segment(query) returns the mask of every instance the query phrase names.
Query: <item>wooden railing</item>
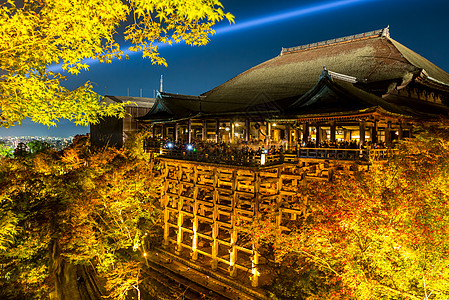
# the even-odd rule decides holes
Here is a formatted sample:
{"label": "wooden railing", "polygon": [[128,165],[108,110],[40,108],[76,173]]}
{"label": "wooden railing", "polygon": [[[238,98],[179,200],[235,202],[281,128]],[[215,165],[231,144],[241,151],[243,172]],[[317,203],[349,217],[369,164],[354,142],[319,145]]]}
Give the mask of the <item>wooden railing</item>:
{"label": "wooden railing", "polygon": [[236,151],[220,153],[210,153],[201,151],[191,150],[167,149],[162,149],[161,154],[162,157],[176,159],[211,163],[226,164],[248,166],[258,166],[265,165],[267,166],[282,163],[284,157],[280,154],[273,154],[275,155],[267,154],[245,153],[242,151]]}
{"label": "wooden railing", "polygon": [[279,152],[275,154],[269,154],[266,150],[261,154],[257,152],[246,152],[239,150],[216,152],[197,151],[196,149],[189,150],[171,149],[160,149],[160,153],[162,157],[174,159],[213,163],[224,164],[248,166],[257,166],[266,165],[268,166],[283,163],[297,163],[300,158],[331,160],[353,161],[360,162],[369,162],[386,160],[392,157],[397,153],[398,149],[351,149],[329,148],[301,148],[294,152]]}
{"label": "wooden railing", "polygon": [[394,149],[389,148],[385,149],[370,149],[369,152],[369,160],[371,161],[375,161],[386,160],[391,158],[397,154],[399,150],[398,149]]}
{"label": "wooden railing", "polygon": [[334,160],[341,160],[362,161],[368,161],[368,149],[351,149],[329,148],[300,148],[298,152],[298,157],[307,158],[327,159]]}

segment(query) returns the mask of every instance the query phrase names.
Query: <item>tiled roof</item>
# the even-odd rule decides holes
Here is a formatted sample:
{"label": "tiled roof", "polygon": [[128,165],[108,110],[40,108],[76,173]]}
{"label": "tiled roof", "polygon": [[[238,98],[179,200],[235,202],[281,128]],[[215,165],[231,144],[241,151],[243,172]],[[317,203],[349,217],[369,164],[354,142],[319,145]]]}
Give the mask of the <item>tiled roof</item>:
{"label": "tiled roof", "polygon": [[108,99],[118,103],[122,103],[131,102],[130,106],[133,106],[150,108],[152,107],[156,100],[155,98],[137,97],[117,96],[106,95],[104,98],[106,100]]}
{"label": "tiled roof", "polygon": [[162,92],[158,92],[155,103],[152,108],[145,116],[138,118],[140,120],[151,120],[153,121],[158,120],[177,119],[190,117],[197,114],[202,111],[201,102],[202,96],[198,96],[175,94]]}
{"label": "tiled roof", "polygon": [[210,91],[202,94],[207,97],[203,101],[205,110],[212,111],[220,110],[233,111],[241,110],[253,104],[254,100],[262,94],[267,98],[275,101],[280,99],[303,95],[315,85],[324,66],[332,71],[357,78],[357,81],[369,84],[381,82],[385,89],[391,81],[395,81],[399,84],[408,81],[425,70],[429,76],[445,84],[449,84],[449,74],[439,68],[424,58],[392,39],[381,31],[376,31],[367,36],[357,35],[342,40],[336,39],[331,43],[317,43],[316,47],[309,46],[291,48],[283,51],[281,55],[260,64],[244,72]]}

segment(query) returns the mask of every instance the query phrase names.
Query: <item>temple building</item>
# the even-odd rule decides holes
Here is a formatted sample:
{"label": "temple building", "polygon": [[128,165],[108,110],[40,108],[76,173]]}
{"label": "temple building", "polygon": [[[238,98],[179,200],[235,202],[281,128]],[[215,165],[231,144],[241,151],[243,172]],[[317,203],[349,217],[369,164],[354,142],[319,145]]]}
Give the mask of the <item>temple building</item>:
{"label": "temple building", "polygon": [[393,141],[410,136],[411,126],[418,121],[437,119],[441,116],[447,117],[449,110],[449,74],[390,37],[389,27],[381,30],[290,48],[282,48],[281,54],[248,70],[217,87],[199,96],[158,93],[155,104],[149,112],[138,120],[154,124],[154,136],[190,142],[196,140],[223,141],[233,143],[239,142],[263,141],[266,145],[284,143],[288,148],[301,143],[319,145],[323,142],[356,141],[359,146],[382,144],[390,146]]}
{"label": "temple building", "polygon": [[246,71],[217,87],[199,96],[183,95],[159,92],[152,106],[147,113],[134,119],[151,126],[156,148],[150,149],[158,154],[163,180],[160,202],[164,210],[164,250],[163,255],[210,276],[249,295],[239,299],[264,299],[263,293],[258,287],[269,282],[270,278],[260,267],[266,262],[259,252],[256,244],[245,238],[240,223],[271,218],[281,231],[287,230],[290,223],[310,215],[308,200],[299,196],[304,184],[316,180],[332,180],[340,175],[363,170],[394,155],[394,142],[413,135],[412,127],[421,122],[434,122],[449,117],[449,74],[390,37],[389,28],[291,48],[283,48],[279,55]]}
{"label": "temple building", "polygon": [[105,145],[121,148],[129,135],[140,130],[142,125],[137,122],[136,118],[143,116],[149,112],[155,102],[154,98],[133,97],[115,96],[105,96],[103,100],[106,103],[125,103],[125,111],[126,113],[124,118],[106,117],[97,124],[90,125],[91,143],[92,145],[98,147],[107,146]]}

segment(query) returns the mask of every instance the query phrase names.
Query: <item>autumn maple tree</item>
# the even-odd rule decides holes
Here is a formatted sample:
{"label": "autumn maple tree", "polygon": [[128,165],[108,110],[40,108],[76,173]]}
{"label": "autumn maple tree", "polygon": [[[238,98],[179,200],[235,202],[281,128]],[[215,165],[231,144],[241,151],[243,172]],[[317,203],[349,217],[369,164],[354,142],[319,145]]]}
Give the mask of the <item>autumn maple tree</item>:
{"label": "autumn maple tree", "polygon": [[277,276],[271,288],[273,295],[282,299],[447,299],[449,294],[449,127],[446,121],[445,124],[424,125],[415,133],[416,137],[400,142],[398,156],[387,162],[374,162],[367,172],[356,172],[355,176],[343,175],[332,182],[311,182],[298,188],[297,194],[299,203],[307,199],[307,215],[295,221],[287,220],[282,229],[275,222],[276,212],[267,213],[263,219],[246,227],[254,242],[260,245],[259,252],[272,263],[272,272]]}
{"label": "autumn maple tree", "polygon": [[5,127],[13,126],[28,117],[34,122],[54,126],[59,119],[64,118],[82,125],[98,122],[99,118],[112,115],[123,116],[124,110],[122,104],[112,104],[106,105],[100,101],[100,96],[92,90],[92,84],[88,82],[72,91],[64,87],[62,83],[65,78],[62,72],[50,71],[49,67],[55,64],[61,64],[64,71],[75,75],[89,68],[85,61],[91,59],[107,62],[123,58],[123,52],[116,41],[118,34],[123,34],[125,40],[131,43],[131,50],[140,51],[154,63],[166,64],[165,60],[159,56],[157,43],[177,43],[183,41],[190,45],[204,45],[214,32],[212,27],[216,22],[226,19],[233,22],[233,15],[224,12],[221,3],[216,0],[85,0],[27,0],[21,1],[9,0],[0,7],[0,126]]}
{"label": "autumn maple tree", "polygon": [[161,228],[159,224],[158,190],[159,184],[152,167],[143,151],[131,147],[120,150],[109,148],[99,151],[92,151],[89,146],[88,138],[79,140],[71,147],[62,152],[46,149],[32,156],[24,156],[13,159],[5,158],[0,160],[0,299],[83,299],[87,297],[91,299],[125,299],[127,295],[138,295],[143,292],[142,283],[145,278],[145,254],[149,246],[157,241]]}

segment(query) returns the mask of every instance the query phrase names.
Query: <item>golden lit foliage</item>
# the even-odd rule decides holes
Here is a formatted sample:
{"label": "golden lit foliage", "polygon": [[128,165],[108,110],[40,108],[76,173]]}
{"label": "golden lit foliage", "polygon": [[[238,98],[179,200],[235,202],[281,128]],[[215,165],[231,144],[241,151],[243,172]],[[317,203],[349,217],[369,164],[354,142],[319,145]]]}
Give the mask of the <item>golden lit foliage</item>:
{"label": "golden lit foliage", "polygon": [[[58,153],[50,149],[41,152],[34,157],[0,160],[0,253],[0,298],[12,298],[18,295],[29,299],[41,297],[47,299],[50,291],[54,289],[54,282],[61,282],[57,276],[69,276],[64,273],[58,274],[57,270],[67,270],[60,263],[79,265],[95,266],[96,270],[106,281],[107,296],[111,299],[123,299],[128,291],[139,291],[139,276],[146,248],[158,235],[160,231],[158,201],[160,180],[153,178],[153,167],[145,160],[132,157],[124,150],[109,148],[95,152],[91,151],[87,140],[82,140],[63,152]],[[50,269],[49,259],[56,254],[52,249],[57,249],[58,263]],[[59,290],[67,288],[60,285]]]}
{"label": "golden lit foliage", "polygon": [[403,141],[400,145],[400,154],[393,160],[383,165],[373,165],[367,173],[358,174],[356,178],[347,176],[333,182],[319,182],[309,183],[300,190],[300,199],[307,195],[309,213],[307,217],[297,221],[289,221],[290,231],[280,232],[275,223],[275,215],[253,225],[248,232],[254,240],[265,246],[260,250],[263,255],[270,257],[277,267],[285,267],[291,271],[283,278],[278,278],[275,293],[285,296],[292,292],[292,282],[287,278],[295,275],[303,280],[301,298],[313,299],[448,299],[449,293],[449,124],[422,127],[416,138]]}
{"label": "golden lit foliage", "polygon": [[87,82],[74,91],[67,90],[61,83],[65,78],[60,73],[48,71],[51,64],[62,64],[62,69],[74,75],[90,67],[85,63],[85,59],[95,59],[101,62],[111,62],[113,58],[121,59],[123,54],[116,40],[119,25],[125,23],[124,37],[134,45],[130,48],[135,51],[142,50],[144,57],[150,58],[152,62],[166,65],[165,60],[158,55],[157,42],[170,43],[184,41],[190,45],[205,45],[208,41],[208,36],[213,34],[212,26],[225,18],[232,22],[234,16],[224,12],[221,3],[216,0],[131,0],[127,1],[115,0],[30,0],[20,1],[8,0],[0,9],[0,126],[6,127],[11,126],[27,117],[38,123],[54,126],[59,119],[64,118],[81,125],[96,123],[101,117],[114,115],[123,116],[124,112],[122,104],[112,104],[106,105],[100,102],[100,96],[93,92],[91,83]]}

